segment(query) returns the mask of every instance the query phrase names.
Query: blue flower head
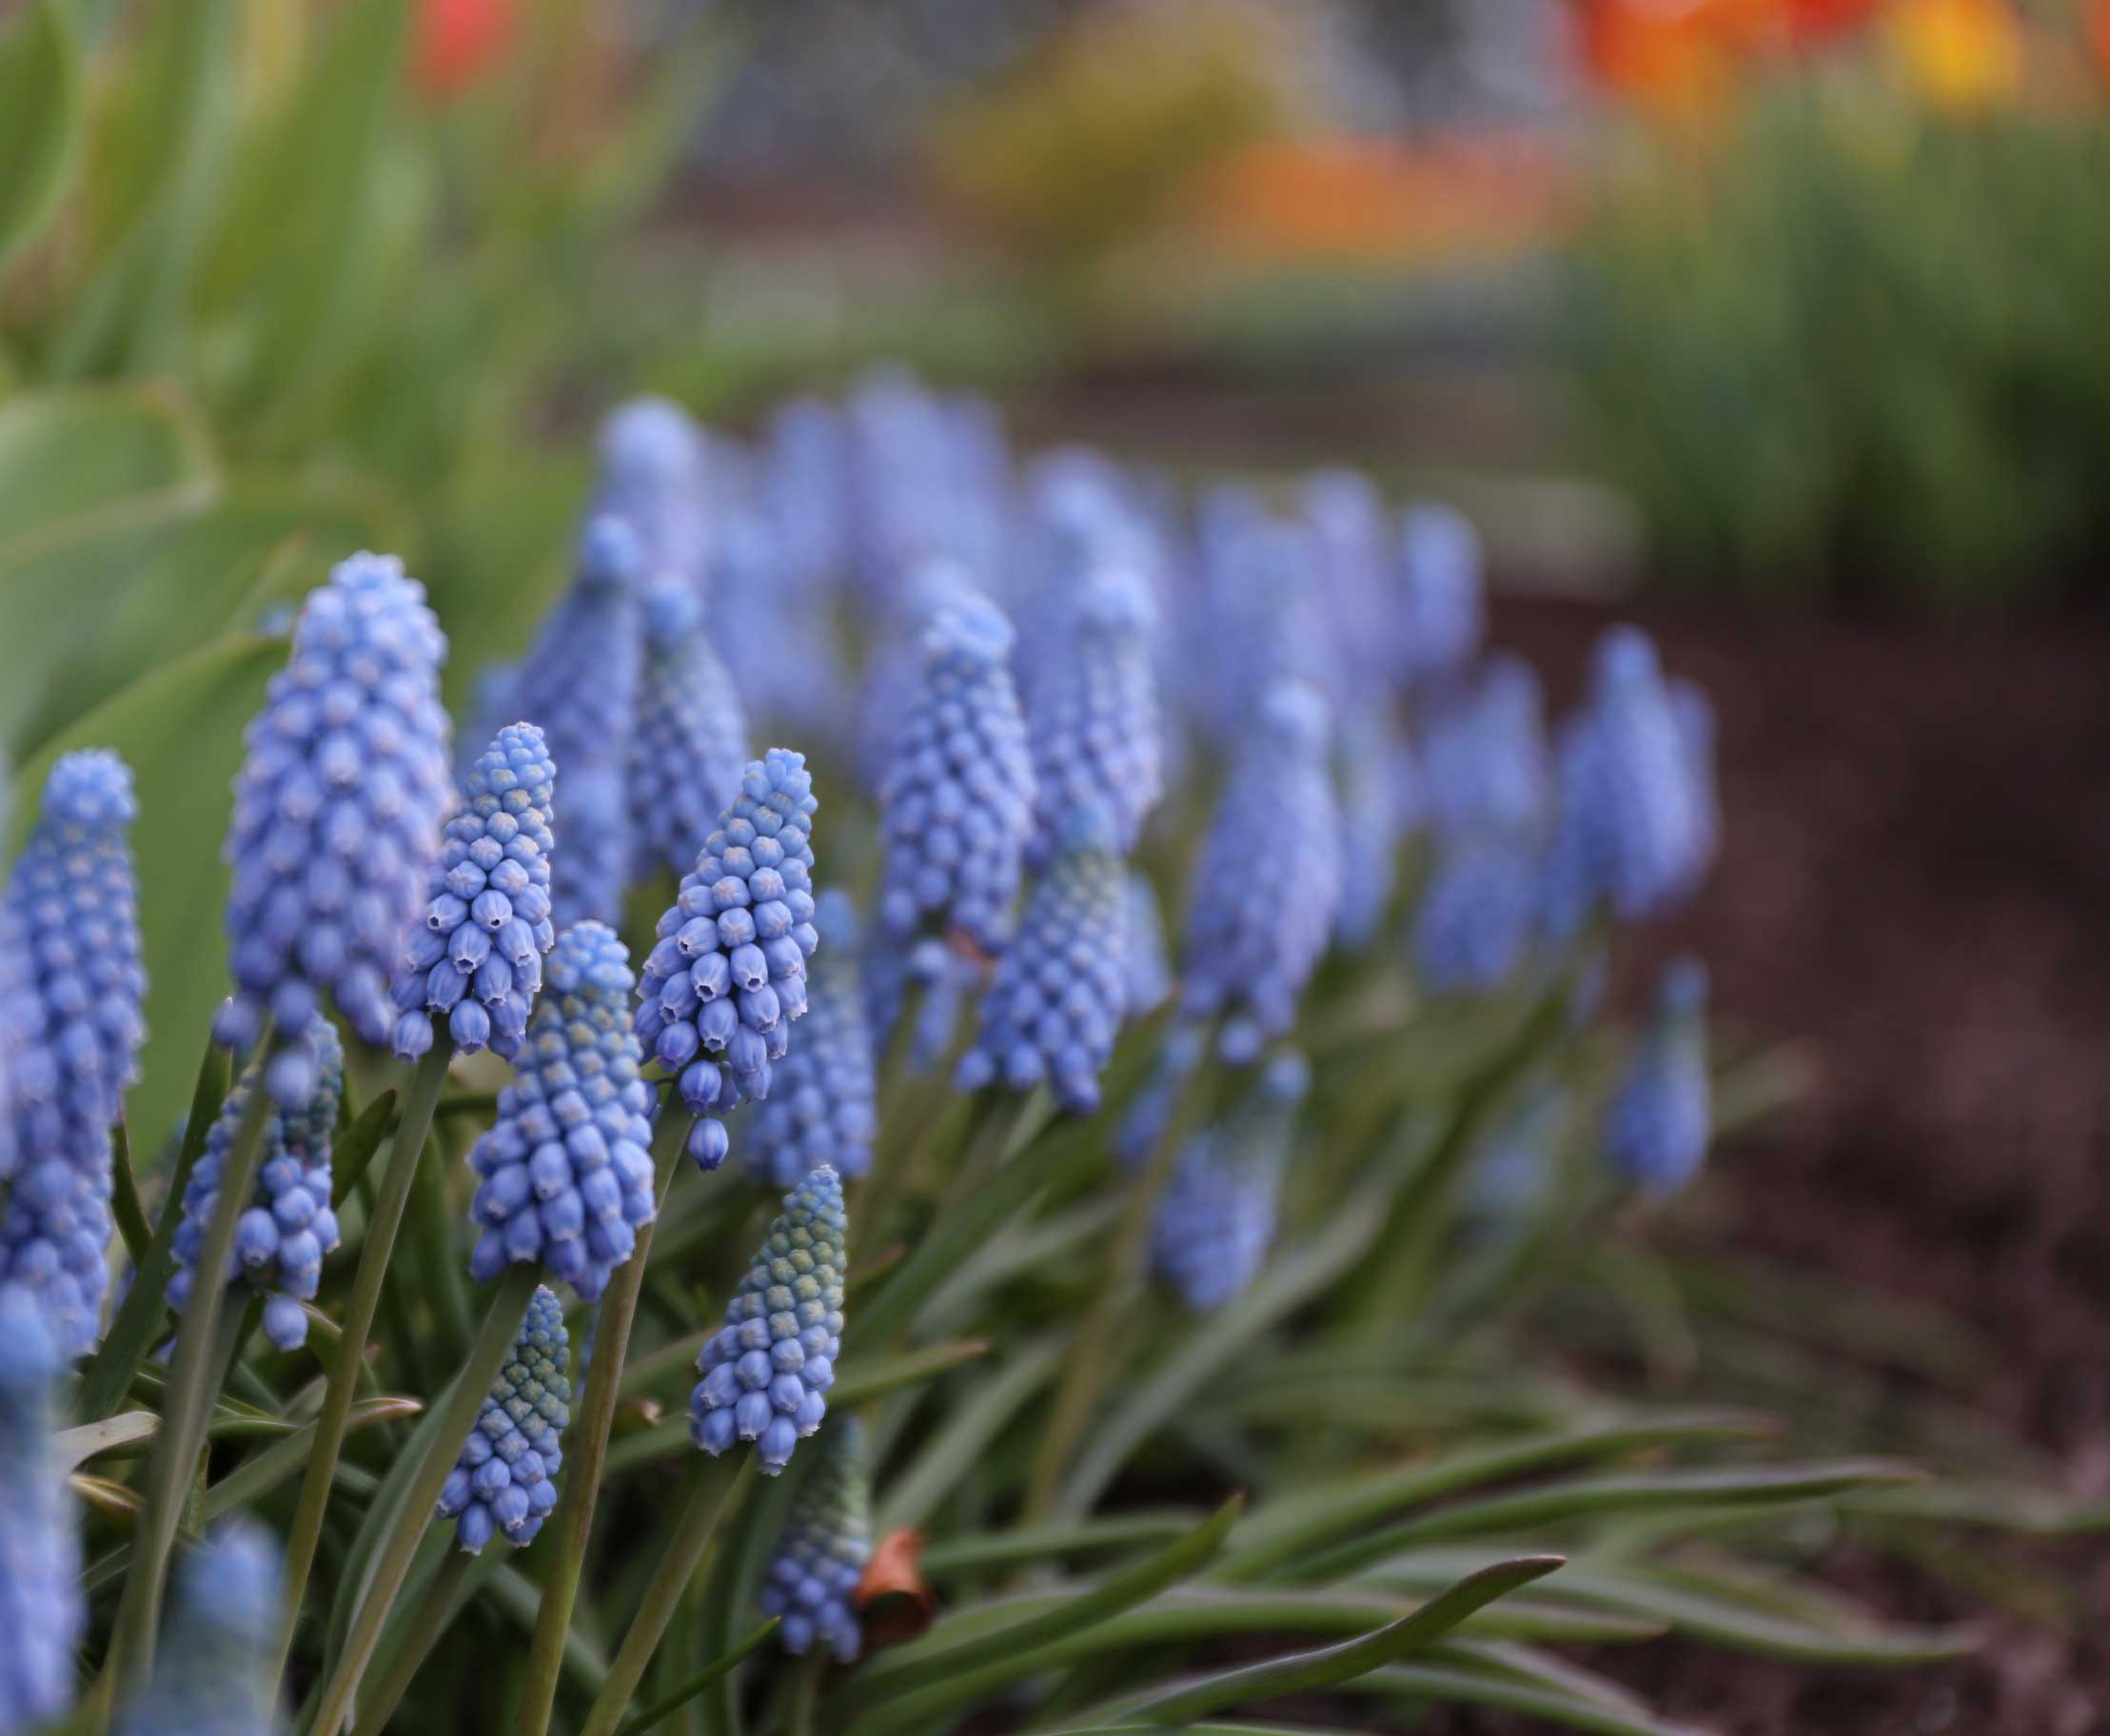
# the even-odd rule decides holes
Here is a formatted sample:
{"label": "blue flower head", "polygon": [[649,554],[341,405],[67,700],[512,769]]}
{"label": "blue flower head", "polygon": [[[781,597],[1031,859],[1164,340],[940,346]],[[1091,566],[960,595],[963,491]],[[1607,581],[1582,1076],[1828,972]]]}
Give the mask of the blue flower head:
{"label": "blue flower head", "polygon": [[586,921],[562,932],[546,964],[543,989],[515,1064],[515,1077],[500,1094],[496,1120],[471,1152],[469,1163],[480,1179],[470,1214],[483,1231],[471,1256],[471,1272],[482,1282],[496,1277],[507,1264],[540,1261],[587,1301],[599,1299],[613,1270],[632,1256],[637,1228],[655,1217],[649,1089],[641,1075],[642,1055],[628,1024],[632,978],[624,947],[605,926]]}
{"label": "blue flower head", "polygon": [[645,654],[626,773],[634,880],[662,864],[678,874],[691,864],[720,816],[737,796],[748,760],[747,721],[732,679],[706,634],[703,606],[694,588],[653,592],[645,605]]}
{"label": "blue flower head", "polygon": [[1454,509],[1435,503],[1410,506],[1402,518],[1397,605],[1399,671],[1412,686],[1438,684],[1461,674],[1478,651],[1486,626],[1480,538],[1469,521]]}
{"label": "blue flower head", "polygon": [[1405,749],[1387,726],[1368,716],[1344,732],[1337,764],[1342,823],[1342,895],[1335,925],[1336,937],[1345,948],[1358,950],[1374,940],[1391,903],[1396,881],[1400,847],[1406,833],[1400,810],[1400,775],[1396,759]]}
{"label": "blue flower head", "polygon": [[[344,1073],[341,1042],[332,1023],[319,1017],[299,1041],[310,1047],[305,1059],[319,1082],[307,1104],[298,1111],[272,1110],[251,1202],[239,1218],[225,1274],[227,1281],[241,1279],[267,1297],[262,1322],[277,1348],[290,1351],[305,1343],[308,1325],[302,1305],[316,1295],[323,1259],[339,1246],[339,1229],[332,1208],[331,1139],[337,1120]],[[261,1088],[260,1062],[252,1059],[224,1103],[186,1187],[173,1245],[177,1265],[168,1284],[169,1302],[180,1312],[187,1309],[195,1288],[197,1262],[217,1199],[224,1167],[252,1094]]]}
{"label": "blue flower head", "polygon": [[664,1070],[677,1078],[682,1101],[700,1118],[688,1148],[706,1170],[718,1167],[727,1149],[727,1134],[711,1114],[769,1095],[772,1064],[789,1052],[789,1025],[806,1010],[805,962],[818,945],[812,889],[810,830],[818,805],[801,755],[774,747],[747,768],[741,790],[681,883],[677,901],[657,923],[659,940],[643,966],[634,1030]]}
{"label": "blue flower head", "polygon": [[613,515],[624,521],[637,539],[645,562],[639,581],[643,591],[681,590],[700,598],[710,563],[707,512],[708,449],[702,430],[680,405],[664,398],[647,396],[629,400],[611,412],[602,424],[599,443],[601,470],[591,512]]}
{"label": "blue flower head", "polygon": [[878,786],[886,863],[879,907],[881,919],[897,937],[907,938],[921,929],[956,930],[992,955],[1002,949],[1033,820],[1034,775],[1023,720],[1008,665],[1014,633],[996,605],[971,592],[940,604],[923,633],[921,685],[901,722],[892,760]]}
{"label": "blue flower head", "polygon": [[1207,622],[1200,629],[1213,653],[1209,714],[1217,741],[1234,755],[1250,727],[1254,699],[1281,680],[1298,680],[1328,695],[1344,689],[1323,581],[1317,538],[1304,525],[1263,515],[1221,549],[1208,571]]}
{"label": "blue flower head", "polygon": [[1660,980],[1649,1023],[1608,1108],[1605,1127],[1606,1154],[1615,1174],[1647,1194],[1665,1196],[1682,1188],[1697,1172],[1705,1158],[1709,1139],[1711,1098],[1706,1038],[1707,975],[1699,961],[1685,956],[1670,962]]}
{"label": "blue flower head", "polygon": [[[242,1050],[254,1041],[266,1016],[275,1016],[282,1039],[306,1033],[329,993],[365,1041],[385,1044],[394,1016],[388,988],[403,940],[416,917],[451,795],[448,719],[438,700],[438,676],[447,646],[420,586],[393,558],[364,554],[347,559],[303,603],[286,667],[270,681],[264,709],[250,724],[225,855],[234,873],[226,911],[234,993],[215,1023],[219,1039]],[[303,1103],[315,1082],[297,1046],[275,1055],[266,1078],[273,1096],[287,1108]]]}
{"label": "blue flower head", "polygon": [[1492,831],[1535,838],[1543,832],[1553,804],[1553,777],[1545,733],[1543,692],[1535,672],[1519,658],[1501,653],[1489,660],[1476,681],[1462,680],[1431,696],[1425,712],[1421,762],[1427,819],[1440,838],[1452,838]]}
{"label": "blue flower head", "polygon": [[1126,982],[1124,1007],[1130,1017],[1143,1017],[1164,1004],[1172,996],[1174,985],[1158,899],[1149,878],[1139,870],[1130,871],[1125,882]]}
{"label": "blue flower head", "polygon": [[476,1555],[495,1533],[516,1548],[529,1545],[557,1501],[556,1477],[562,1463],[561,1437],[569,1421],[568,1339],[559,1300],[547,1287],[538,1287],[529,1302],[510,1357],[498,1375],[438,1499],[437,1517],[456,1519],[460,1549]]}
{"label": "blue flower head", "polygon": [[1426,987],[1436,993],[1486,993],[1499,986],[1520,968],[1529,954],[1539,906],[1540,874],[1537,858],[1528,843],[1498,831],[1469,835],[1442,845],[1431,878],[1415,914],[1412,941],[1416,967]]}
{"label": "blue flower head", "polygon": [[770,1095],[756,1110],[741,1155],[749,1174],[781,1194],[813,1171],[826,1164],[850,1180],[869,1171],[877,1120],[874,1050],[859,976],[857,916],[846,893],[833,887],[817,897],[814,923],[823,942],[810,968],[807,1012],[796,1046],[774,1068]]}
{"label": "blue flower head", "polygon": [[117,1736],[270,1736],[276,1729],[274,1644],[281,1608],[281,1568],[278,1548],[262,1527],[239,1519],[225,1525],[211,1541],[191,1550],[182,1562],[151,1679],[142,1697],[121,1711],[115,1726]]}
{"label": "blue flower head", "polygon": [[846,430],[840,413],[822,400],[799,397],[781,404],[769,420],[759,488],[777,547],[804,585],[832,584],[847,571],[851,547],[849,453]]}
{"label": "blue flower head", "polygon": [[1358,704],[1385,704],[1394,673],[1394,582],[1390,525],[1382,496],[1369,478],[1351,469],[1319,471],[1306,479],[1301,491],[1302,515],[1311,533],[1313,564],[1331,642],[1330,661]]}
{"label": "blue flower head", "polygon": [[1317,691],[1301,681],[1280,681],[1266,691],[1251,736],[1232,771],[1202,849],[1186,938],[1183,1011],[1190,1018],[1224,1020],[1219,1051],[1232,1065],[1250,1064],[1269,1038],[1286,1034],[1294,1020],[1298,1002],[1333,930],[1342,887],[1341,825],[1328,765],[1329,707]]}
{"label": "blue flower head", "polygon": [[862,1426],[854,1414],[844,1414],[824,1429],[818,1444],[819,1460],[796,1491],[757,1592],[762,1612],[780,1618],[779,1639],[786,1651],[803,1656],[817,1641],[827,1646],[840,1664],[855,1662],[862,1647],[856,1594],[871,1554],[870,1479]]}
{"label": "blue flower head", "polygon": [[81,1549],[67,1473],[56,1450],[53,1391],[64,1366],[39,1304],[19,1286],[0,1286],[0,1730],[41,1728],[56,1723],[72,1703],[75,1687],[74,1653],[86,1627],[87,1608],[78,1582]]}
{"label": "blue flower head", "polygon": [[1073,809],[1061,832],[1059,851],[1033,893],[1014,944],[999,961],[994,980],[981,1004],[977,1035],[955,1076],[957,1088],[971,1092],[997,1082],[1019,1093],[1045,1082],[1064,1111],[1091,1115],[1099,1104],[1100,1081],[1125,1013],[1127,993],[1126,878],[1117,850],[1115,825],[1104,804],[1089,803]]}
{"label": "blue flower head", "polygon": [[641,646],[639,594],[645,572],[645,552],[637,533],[621,516],[604,513],[588,519],[581,531],[575,581],[544,621],[519,672],[514,692],[515,710],[537,720],[552,761],[563,769],[566,841],[562,868],[552,877],[552,920],[559,931],[584,919],[618,921],[630,854],[624,774],[640,683]]}
{"label": "blue flower head", "polygon": [[739,694],[747,716],[841,744],[848,742],[854,717],[854,684],[834,633],[830,595],[822,588],[827,573],[802,571],[784,527],[749,502],[728,508],[719,536],[709,612],[711,640],[737,654]]}
{"label": "blue flower head", "polygon": [[984,596],[973,574],[956,559],[933,557],[912,565],[886,598],[877,624],[876,642],[864,664],[857,704],[857,759],[859,779],[876,794],[893,768],[907,721],[925,685],[926,636],[936,616]]}
{"label": "blue flower head", "polygon": [[392,993],[399,1013],[392,1040],[398,1056],[412,1061],[433,1046],[435,1017],[444,1017],[454,1047],[471,1055],[487,1045],[507,1059],[517,1054],[541,981],[542,957],[555,942],[551,892],[552,822],[556,771],[541,731],[529,722],[502,728],[467,775],[462,806],[444,830],[424,918],[409,931]]}
{"label": "blue flower head", "polygon": [[726,1309],[724,1327],[707,1342],[697,1364],[703,1376],[690,1399],[691,1435],[700,1448],[716,1457],[740,1440],[756,1442],[761,1473],[775,1476],[790,1462],[797,1441],[818,1430],[827,1409],[824,1395],[833,1384],[843,1325],[846,1220],[840,1178],[826,1166],[811,1173],[793,1189]]}

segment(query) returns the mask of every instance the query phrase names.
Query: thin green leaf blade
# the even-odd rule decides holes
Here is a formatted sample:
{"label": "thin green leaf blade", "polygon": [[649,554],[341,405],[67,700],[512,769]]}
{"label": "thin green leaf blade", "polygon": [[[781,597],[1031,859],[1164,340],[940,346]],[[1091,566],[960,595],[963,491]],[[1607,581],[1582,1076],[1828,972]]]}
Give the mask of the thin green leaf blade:
{"label": "thin green leaf blade", "polygon": [[0,30],[0,163],[7,167],[0,178],[0,268],[34,237],[56,209],[77,154],[83,128],[81,60],[67,15],[56,0],[29,0]]}

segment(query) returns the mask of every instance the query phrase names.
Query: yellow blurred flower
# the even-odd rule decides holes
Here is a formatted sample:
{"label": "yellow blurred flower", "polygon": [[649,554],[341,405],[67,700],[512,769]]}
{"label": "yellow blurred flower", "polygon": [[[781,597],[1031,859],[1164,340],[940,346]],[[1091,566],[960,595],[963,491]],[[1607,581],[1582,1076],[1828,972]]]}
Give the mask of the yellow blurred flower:
{"label": "yellow blurred flower", "polygon": [[1915,89],[1933,106],[1950,113],[1977,114],[2014,99],[2022,87],[2025,47],[2022,25],[2005,0],[1900,0],[1891,16],[1892,36],[1902,62]]}

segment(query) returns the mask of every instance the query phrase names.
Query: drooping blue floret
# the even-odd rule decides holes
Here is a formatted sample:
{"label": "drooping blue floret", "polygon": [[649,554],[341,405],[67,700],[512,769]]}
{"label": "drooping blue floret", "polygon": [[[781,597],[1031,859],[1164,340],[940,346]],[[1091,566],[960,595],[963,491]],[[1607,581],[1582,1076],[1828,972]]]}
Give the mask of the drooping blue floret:
{"label": "drooping blue floret", "polygon": [[1310,1071],[1301,1055],[1289,1050],[1270,1062],[1245,1101],[1185,1148],[1154,1217],[1151,1243],[1153,1269],[1198,1312],[1218,1309],[1241,1294],[1258,1273],[1273,1237],[1279,1194],[1298,1108],[1310,1089]]}
{"label": "drooping blue floret", "polygon": [[1425,986],[1435,993],[1484,993],[1501,986],[1529,955],[1538,911],[1540,867],[1529,844],[1511,836],[1489,831],[1441,844],[1433,874],[1416,913],[1412,939],[1416,966]]}
{"label": "drooping blue floret", "polygon": [[[304,1034],[329,994],[365,1041],[385,1043],[394,1016],[387,991],[404,937],[415,920],[451,796],[448,718],[438,700],[438,677],[447,644],[419,585],[394,558],[362,554],[342,562],[303,604],[286,667],[271,679],[264,709],[250,724],[225,855],[234,873],[225,915],[235,992],[215,1023],[220,1041],[246,1050],[267,1016],[275,1016],[281,1039]],[[274,1058],[266,1082],[282,1105],[298,1107],[314,1084],[290,1047]]]}
{"label": "drooping blue floret", "polygon": [[993,602],[971,593],[938,606],[922,635],[921,685],[901,721],[892,761],[878,787],[886,860],[879,905],[881,921],[904,940],[921,930],[956,930],[988,954],[999,953],[1005,942],[1033,820],[1035,781],[1026,731],[1008,664],[1013,640],[1011,625]]}
{"label": "drooping blue floret", "polygon": [[[263,1315],[264,1330],[279,1349],[291,1351],[306,1342],[308,1322],[301,1305],[316,1295],[323,1259],[339,1245],[339,1230],[332,1207],[331,1140],[337,1120],[344,1071],[342,1045],[332,1023],[318,1018],[299,1040],[312,1047],[306,1059],[318,1082],[308,1103],[298,1111],[271,1110],[251,1204],[241,1214],[227,1264],[226,1281],[243,1280],[267,1297]],[[169,1304],[182,1312],[195,1291],[198,1258],[217,1200],[223,1170],[252,1094],[261,1088],[260,1063],[252,1059],[224,1103],[186,1187],[172,1248],[178,1264],[168,1283]]]}
{"label": "drooping blue floret", "polygon": [[699,1117],[687,1149],[706,1170],[718,1168],[728,1147],[728,1135],[712,1113],[768,1096],[772,1064],[788,1055],[790,1025],[807,1010],[806,961],[818,946],[812,884],[811,825],[818,807],[802,755],[774,747],[747,768],[741,788],[657,926],[658,942],[644,963],[634,1024],[637,1035],[677,1084],[685,1106]]}
{"label": "drooping blue floret", "polygon": [[774,1067],[771,1093],[756,1111],[740,1155],[751,1175],[779,1192],[789,1190],[814,1170],[826,1164],[850,1180],[868,1172],[877,1126],[875,1055],[860,979],[857,917],[847,894],[832,887],[818,896],[814,922],[823,943],[810,967],[807,1012],[795,1047]]}
{"label": "drooping blue floret", "polygon": [[540,1261],[587,1301],[599,1299],[613,1270],[632,1256],[637,1228],[655,1217],[649,1089],[641,1075],[642,1055],[628,1023],[632,978],[624,946],[601,924],[585,921],[561,933],[546,964],[543,986],[509,1084],[501,1091],[494,1123],[474,1147],[468,1161],[481,1181],[471,1205],[472,1220],[483,1228],[471,1257],[471,1272],[481,1282],[494,1278],[507,1264]]}
{"label": "drooping blue floret", "polygon": [[1372,942],[1390,908],[1397,878],[1399,850],[1406,834],[1399,809],[1400,777],[1396,761],[1405,747],[1383,723],[1366,715],[1343,732],[1337,766],[1341,811],[1343,887],[1334,934],[1341,945],[1353,951]]}
{"label": "drooping blue floret", "polygon": [[457,1540],[462,1550],[477,1555],[495,1533],[516,1548],[530,1544],[557,1501],[556,1476],[562,1465],[561,1437],[569,1421],[568,1338],[559,1299],[547,1287],[538,1287],[529,1302],[510,1357],[495,1380],[437,1502],[437,1517],[457,1519]]}
{"label": "drooping blue floret", "polygon": [[871,1553],[870,1478],[861,1422],[853,1414],[843,1414],[823,1430],[817,1447],[820,1459],[797,1490],[763,1573],[757,1599],[763,1613],[780,1618],[778,1639],[787,1652],[803,1656],[817,1641],[828,1647],[840,1664],[854,1663],[861,1650],[862,1635],[855,1598]]}
{"label": "drooping blue floret", "polygon": [[54,1386],[64,1367],[41,1308],[34,1298],[16,1285],[0,1286],[0,1731],[21,1731],[54,1725],[74,1701],[74,1652],[85,1629],[87,1611],[78,1580],[82,1551],[66,1471],[56,1451]]}
{"label": "drooping blue floret", "polygon": [[1130,872],[1125,882],[1126,970],[1125,1008],[1129,1017],[1141,1017],[1156,1010],[1172,996],[1174,985],[1160,907],[1151,880],[1139,870]]}
{"label": "drooping blue floret", "polygon": [[1100,1078],[1125,1014],[1127,986],[1127,889],[1114,821],[1104,804],[1091,803],[1074,809],[1061,830],[1058,850],[1031,897],[1016,940],[1000,960],[980,1008],[977,1035],[955,1075],[957,1088],[972,1092],[998,1082],[1019,1093],[1045,1082],[1064,1111],[1088,1115],[1099,1105]]}
{"label": "drooping blue floret", "polygon": [[141,1696],[119,1712],[115,1736],[270,1736],[280,1727],[276,1708],[275,1638],[281,1610],[281,1566],[278,1546],[262,1528],[245,1519],[226,1524],[209,1543],[189,1551],[181,1564],[150,1682]]}
{"label": "drooping blue floret", "polygon": [[701,602],[694,589],[661,590],[648,597],[645,609],[645,655],[626,772],[634,880],[661,865],[679,874],[691,864],[720,818],[737,796],[749,757],[746,718],[730,674],[709,641]]}
{"label": "drooping blue floret", "polygon": [[600,470],[591,514],[610,514],[622,520],[636,537],[643,557],[640,591],[680,590],[702,600],[711,560],[708,516],[708,446],[702,430],[680,405],[665,398],[647,396],[629,400],[613,410],[602,424],[599,444]]}
{"label": "drooping blue floret", "polygon": [[1230,778],[1201,852],[1184,949],[1183,1012],[1192,1019],[1222,1018],[1219,1051],[1233,1066],[1251,1063],[1268,1038],[1287,1034],[1294,1020],[1298,1002],[1334,927],[1342,887],[1341,824],[1328,764],[1329,709],[1323,698],[1306,683],[1284,680],[1271,686],[1261,700],[1249,740]]}
{"label": "drooping blue floret", "polygon": [[486,1046],[507,1059],[516,1055],[541,985],[542,959],[555,942],[551,889],[555,769],[541,731],[532,723],[515,723],[500,729],[466,777],[463,804],[446,825],[428,883],[429,901],[404,943],[393,990],[398,1015],[392,1039],[398,1056],[412,1061],[432,1048],[435,1017],[444,1017],[454,1048],[470,1055]]}
{"label": "drooping blue floret", "polygon": [[145,1033],[141,1011],[146,990],[128,828],[136,811],[129,770],[114,754],[86,749],[61,757],[47,779],[38,820],[8,883],[6,902],[26,976],[11,1018],[17,1031],[12,1124],[17,1165],[0,1225],[0,1280],[27,1288],[43,1306],[62,1354],[79,1355],[92,1345],[108,1277],[106,1255],[111,1231],[111,1135]]}
{"label": "drooping blue floret", "polygon": [[1447,505],[1426,503],[1410,507],[1402,517],[1397,604],[1397,667],[1404,680],[1416,688],[1442,683],[1461,674],[1478,652],[1485,628],[1486,608],[1482,574],[1482,548],[1477,531],[1464,516]]}
{"label": "drooping blue floret", "polygon": [[552,875],[552,920],[559,931],[585,919],[617,922],[630,857],[624,775],[640,681],[641,644],[639,594],[645,573],[645,554],[639,536],[621,517],[604,513],[587,520],[580,535],[575,581],[544,621],[519,673],[515,692],[517,713],[536,720],[553,761],[563,769],[565,843],[563,864]]}
{"label": "drooping blue floret", "polygon": [[726,1308],[724,1327],[706,1343],[697,1364],[703,1376],[690,1399],[692,1439],[705,1451],[718,1457],[739,1441],[755,1441],[761,1473],[775,1476],[790,1462],[797,1442],[820,1429],[840,1350],[847,1222],[838,1174],[825,1166],[805,1176],[785,1197],[783,1207]]}
{"label": "drooping blue floret", "polygon": [[1649,1022],[1607,1110],[1604,1134],[1607,1157],[1615,1174],[1648,1194],[1673,1194],[1692,1178],[1704,1161],[1709,1140],[1711,1099],[1706,1036],[1707,977],[1704,966],[1689,957],[1681,957],[1667,965],[1659,983]]}
{"label": "drooping blue floret", "polygon": [[1429,825],[1443,839],[1491,832],[1537,836],[1545,829],[1553,805],[1553,778],[1546,738],[1542,689],[1536,674],[1521,659],[1502,653],[1490,659],[1476,680],[1459,681],[1432,695],[1424,712],[1420,765]]}

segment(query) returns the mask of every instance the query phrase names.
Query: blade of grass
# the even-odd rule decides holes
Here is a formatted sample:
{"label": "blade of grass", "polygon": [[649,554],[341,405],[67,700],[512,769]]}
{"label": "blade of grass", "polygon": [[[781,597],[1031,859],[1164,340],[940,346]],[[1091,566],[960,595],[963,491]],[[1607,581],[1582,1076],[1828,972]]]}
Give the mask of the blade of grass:
{"label": "blade of grass", "polygon": [[617,1728],[616,1736],[642,1736],[729,1674],[779,1628],[779,1618],[770,1617],[750,1630],[694,1677]]}
{"label": "blade of grass", "polygon": [[1017,1413],[1053,1376],[1065,1347],[1061,1334],[1049,1334],[1020,1349],[996,1374],[970,1391],[898,1478],[892,1479],[878,1508],[878,1531],[924,1525],[970,1468],[981,1462],[990,1446]]}

